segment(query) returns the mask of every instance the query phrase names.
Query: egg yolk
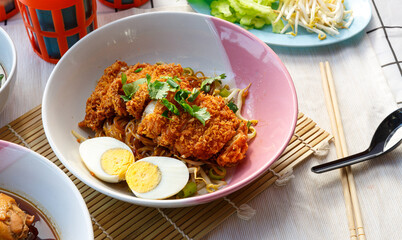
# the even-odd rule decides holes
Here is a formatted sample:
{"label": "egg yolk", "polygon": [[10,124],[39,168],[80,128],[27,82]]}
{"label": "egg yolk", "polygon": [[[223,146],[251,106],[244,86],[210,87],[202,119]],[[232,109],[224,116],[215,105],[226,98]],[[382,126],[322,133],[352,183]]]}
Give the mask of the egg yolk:
{"label": "egg yolk", "polygon": [[156,187],[160,183],[161,179],[161,173],[157,165],[147,162],[142,161],[134,163],[130,166],[126,174],[126,179],[127,183],[131,190],[135,192],[141,193],[145,193],[150,191]]}
{"label": "egg yolk", "polygon": [[120,179],[124,180],[128,168],[134,161],[134,157],[132,153],[126,149],[118,148],[113,148],[115,149],[110,149],[103,153],[101,157],[101,165],[103,169],[107,174],[112,175],[117,175]]}

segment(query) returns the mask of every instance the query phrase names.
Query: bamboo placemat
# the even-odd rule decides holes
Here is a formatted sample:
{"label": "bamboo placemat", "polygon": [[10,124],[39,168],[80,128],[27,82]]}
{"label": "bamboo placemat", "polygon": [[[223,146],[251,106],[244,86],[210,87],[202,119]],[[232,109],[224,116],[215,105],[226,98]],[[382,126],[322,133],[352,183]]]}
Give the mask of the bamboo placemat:
{"label": "bamboo placemat", "polygon": [[94,231],[95,240],[107,239],[200,239],[217,226],[229,216],[239,210],[238,206],[242,206],[274,183],[281,184],[288,178],[293,168],[314,153],[318,153],[320,148],[332,138],[330,134],[317,126],[316,123],[302,113],[299,113],[295,133],[281,157],[277,160],[265,174],[246,187],[222,199],[217,200],[210,203],[192,207],[169,209],[150,208],[138,206],[111,198],[87,186],[68,171],[57,158],[50,146],[44,132],[41,116],[41,106],[38,106],[0,129],[0,139],[16,143],[34,150],[54,163],[65,172],[76,185],[84,199],[91,215]]}

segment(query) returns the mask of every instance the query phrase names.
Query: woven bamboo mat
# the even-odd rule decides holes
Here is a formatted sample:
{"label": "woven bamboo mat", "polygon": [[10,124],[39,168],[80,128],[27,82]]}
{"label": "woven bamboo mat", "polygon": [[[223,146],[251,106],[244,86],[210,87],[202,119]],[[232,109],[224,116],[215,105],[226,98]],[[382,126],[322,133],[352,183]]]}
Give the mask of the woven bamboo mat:
{"label": "woven bamboo mat", "polygon": [[271,167],[267,172],[248,186],[226,197],[207,204],[191,207],[172,209],[160,209],[137,206],[114,199],[100,193],[87,186],[68,171],[61,163],[53,152],[48,142],[43,129],[41,115],[41,106],[38,106],[0,129],[0,139],[16,143],[27,147],[37,152],[50,160],[63,170],[76,185],[83,197],[91,214],[94,231],[95,240],[106,239],[200,239],[217,226],[228,217],[237,211],[242,204],[246,203],[273,184],[278,182],[298,164],[317,151],[332,138],[330,134],[318,127],[316,123],[300,112],[295,133],[283,154]]}

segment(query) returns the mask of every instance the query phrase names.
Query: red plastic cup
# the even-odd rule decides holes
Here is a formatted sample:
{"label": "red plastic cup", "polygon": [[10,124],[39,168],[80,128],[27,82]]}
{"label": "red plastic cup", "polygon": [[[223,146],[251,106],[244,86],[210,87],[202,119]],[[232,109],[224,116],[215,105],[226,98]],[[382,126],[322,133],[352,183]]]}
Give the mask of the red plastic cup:
{"label": "red plastic cup", "polygon": [[111,8],[120,9],[126,9],[134,7],[139,7],[149,1],[147,0],[99,0],[101,3]]}
{"label": "red plastic cup", "polygon": [[6,20],[11,17],[18,13],[18,6],[16,0],[0,0],[0,22]]}
{"label": "red plastic cup", "polygon": [[17,0],[28,36],[34,51],[44,60],[51,63],[57,63],[62,56],[77,42],[86,35],[97,28],[96,7],[96,0]]}

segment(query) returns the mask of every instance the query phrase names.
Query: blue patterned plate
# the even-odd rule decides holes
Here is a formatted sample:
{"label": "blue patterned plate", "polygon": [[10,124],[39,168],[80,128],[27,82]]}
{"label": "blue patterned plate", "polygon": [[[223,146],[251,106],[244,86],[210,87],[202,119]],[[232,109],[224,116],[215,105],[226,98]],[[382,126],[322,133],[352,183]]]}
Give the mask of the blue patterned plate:
{"label": "blue patterned plate", "polygon": [[[340,34],[334,37],[329,35],[325,40],[318,40],[317,34],[308,32],[304,29],[299,28],[298,36],[294,37],[288,34],[276,34],[272,32],[272,26],[266,26],[261,29],[250,29],[249,31],[266,43],[270,45],[293,47],[309,47],[322,46],[337,43],[353,37],[366,28],[371,18],[371,8],[369,0],[344,0],[347,9],[352,9],[353,11],[354,20],[349,29],[341,29]],[[213,0],[188,0],[188,2],[195,11],[204,14],[210,15],[210,4]]]}

